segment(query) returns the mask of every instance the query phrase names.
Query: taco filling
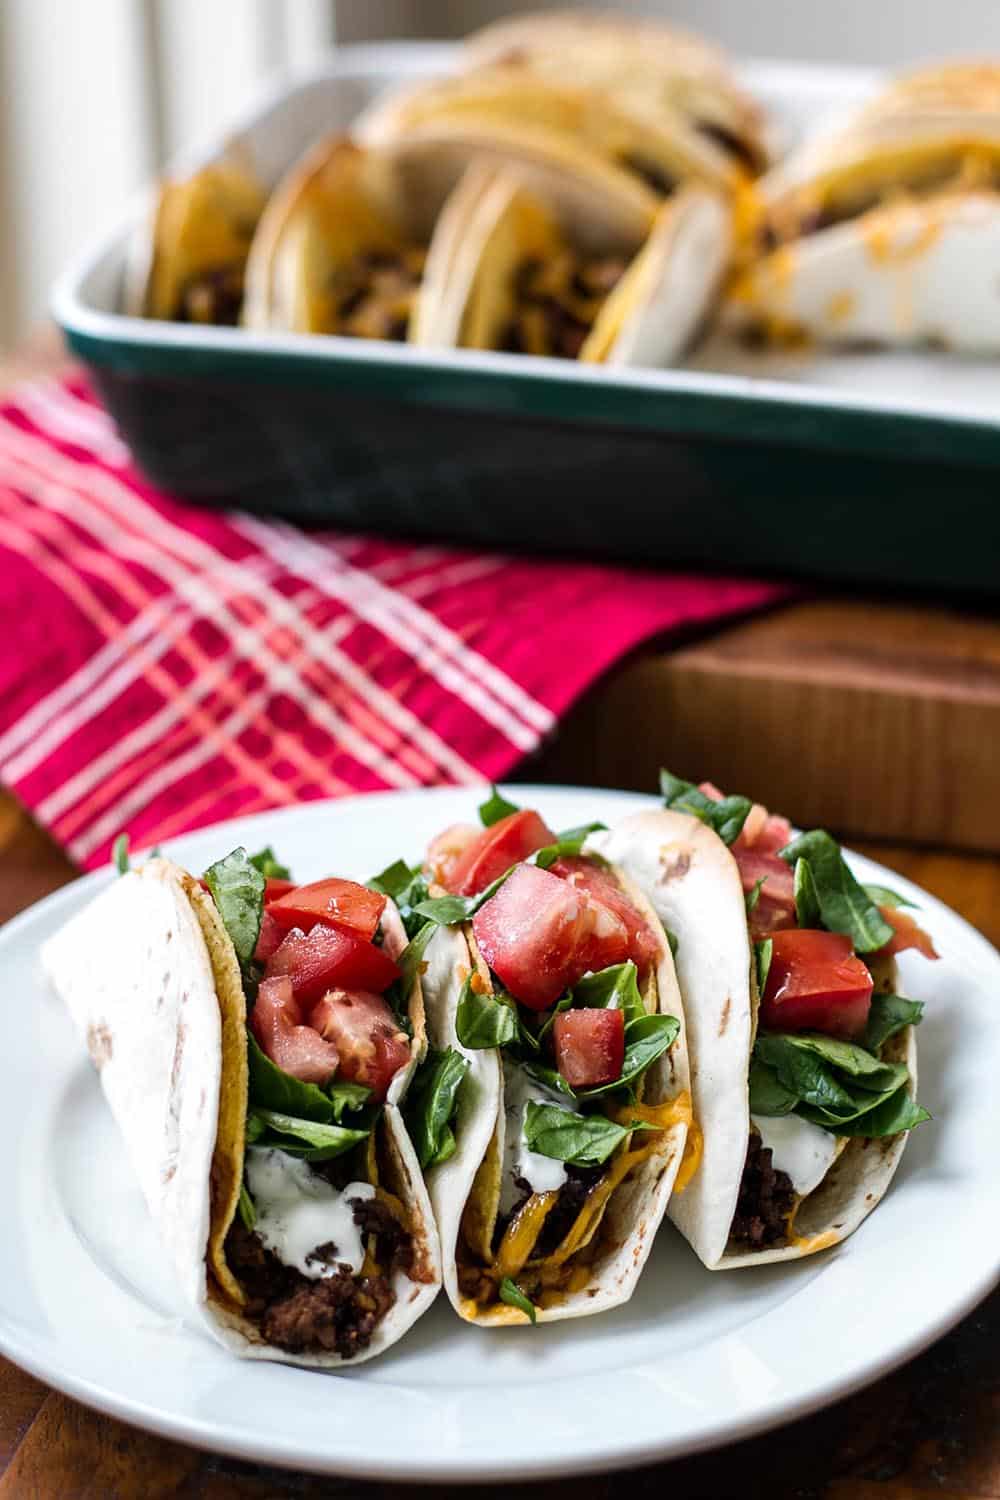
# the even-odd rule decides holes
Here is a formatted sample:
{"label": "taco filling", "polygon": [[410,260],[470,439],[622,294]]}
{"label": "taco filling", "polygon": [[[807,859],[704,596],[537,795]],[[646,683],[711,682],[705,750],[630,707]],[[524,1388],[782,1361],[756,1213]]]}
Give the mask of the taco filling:
{"label": "taco filling", "polygon": [[[214,1192],[211,1267],[217,1292],[275,1348],[295,1353],[332,1352],[347,1360],[365,1349],[396,1299],[392,1278],[401,1269],[413,1282],[430,1279],[414,1237],[392,1136],[382,1126],[383,1106],[405,1080],[413,1048],[402,928],[386,896],[350,881],[331,879],[296,887],[268,850],[250,860],[239,848],[207,871],[203,882],[237,951],[249,1016],[245,1036],[250,1076],[245,1119],[236,1121],[233,1140],[223,1139],[225,1115],[221,1115],[213,1179],[216,1189],[228,1165],[235,1188],[226,1203]],[[238,1136],[246,1141],[240,1172]]]}
{"label": "taco filling", "polygon": [[381,249],[357,254],[331,273],[315,331],[344,336],[406,342],[422,280],[427,251],[425,245],[404,246],[394,249]]}
{"label": "taco filling", "polygon": [[731,1253],[794,1245],[819,1249],[801,1229],[800,1220],[810,1220],[809,1207],[852,1140],[890,1142],[929,1117],[914,1099],[910,1030],[921,1019],[922,1004],[896,994],[895,954],[913,948],[932,960],[937,957],[929,937],[901,908],[905,903],[891,891],[857,883],[832,836],[818,829],[793,838],[789,821],[742,797],[725,797],[708,782],[698,787],[663,772],[662,785],[667,806],[706,821],[731,849],[743,887],[755,967],[751,982],[760,1003],[749,1065],[750,1136],[728,1243]]}
{"label": "taco filling", "polygon": [[[592,1285],[596,1266],[622,1234],[620,1224],[605,1234],[612,1195],[654,1157],[664,1163],[673,1145],[675,1170],[692,1111],[685,1070],[674,1048],[682,1029],[678,1017],[663,1010],[656,977],[666,941],[610,865],[581,851],[590,827],[554,834],[535,811],[517,809],[495,793],[480,811],[485,827],[458,824],[433,841],[422,873],[397,866],[396,899],[430,926],[464,924],[470,962],[463,964],[454,1027],[458,1047],[467,1054],[499,1053],[503,1084],[491,1139],[464,1205],[456,1245],[459,1309],[473,1321],[505,1304],[532,1319]],[[420,1136],[419,1122],[410,1121],[415,1140]]]}
{"label": "taco filling", "polygon": [[629,262],[624,256],[585,257],[566,248],[549,260],[528,257],[521,261],[513,276],[513,311],[500,338],[499,349],[510,352],[578,358],[607,298],[625,275]]}

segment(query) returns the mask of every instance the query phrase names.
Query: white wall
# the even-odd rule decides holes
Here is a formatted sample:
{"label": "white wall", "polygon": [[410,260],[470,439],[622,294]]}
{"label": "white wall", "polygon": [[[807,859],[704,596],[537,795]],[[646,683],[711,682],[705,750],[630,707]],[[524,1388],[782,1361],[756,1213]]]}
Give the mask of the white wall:
{"label": "white wall", "polygon": [[[316,55],[336,34],[344,41],[389,34],[456,35],[501,12],[537,8],[541,0],[504,4],[494,0],[0,0],[0,343],[12,343],[43,318],[51,280],[86,240],[115,217],[134,188],[177,148],[208,134],[244,105],[268,74]],[[719,38],[734,49],[755,54],[893,64],[936,54],[1000,52],[1000,0],[663,0],[663,4],[616,4],[621,11],[662,13]]]}

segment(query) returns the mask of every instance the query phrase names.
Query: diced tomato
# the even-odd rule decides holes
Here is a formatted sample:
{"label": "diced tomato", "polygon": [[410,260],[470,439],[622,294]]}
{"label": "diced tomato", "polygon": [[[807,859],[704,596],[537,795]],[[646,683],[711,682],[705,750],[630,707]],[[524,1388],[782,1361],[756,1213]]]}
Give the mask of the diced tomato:
{"label": "diced tomato", "polygon": [[894,936],[882,949],[878,950],[879,954],[886,956],[893,955],[909,949],[914,949],[933,961],[939,957],[928,934],[917,924],[916,920],[901,909],[887,906],[880,906],[879,910],[885,921],[894,928]]}
{"label": "diced tomato", "polygon": [[[769,813],[766,807],[754,802],[740,834],[733,846],[734,851],[753,848],[757,853],[777,853],[791,841],[791,825],[789,820],[779,815]],[[702,782],[699,788],[704,795],[715,801],[723,800],[723,793],[710,782]]]}
{"label": "diced tomato", "polygon": [[255,950],[254,957],[260,962],[266,964],[283,940],[285,936],[285,930],[269,913],[265,908],[262,915],[260,932]]}
{"label": "diced tomato", "polygon": [[569,882],[600,902],[618,915],[624,923],[627,930],[629,943],[628,956],[635,962],[641,979],[645,977],[657,957],[658,949],[657,941],[643,916],[636,908],[611,871],[594,860],[581,855],[562,857],[550,865],[550,872]]}
{"label": "diced tomato", "polygon": [[731,849],[739,869],[744,893],[751,893],[759,880],[764,879],[756,905],[749,918],[751,930],[755,936],[795,927],[796,919],[793,869],[775,854],[739,848],[738,843]]}
{"label": "diced tomato", "polygon": [[276,877],[267,877],[264,895],[264,902],[265,906],[296,889],[298,884],[293,880]]}
{"label": "diced tomato", "polygon": [[400,974],[398,967],[379,947],[339,928],[318,924],[307,933],[297,928],[291,929],[269,959],[266,970],[268,978],[287,974],[292,980],[296,1001],[306,1004],[317,999],[336,985],[347,989],[360,989],[381,994]]}
{"label": "diced tomato", "polygon": [[378,1100],[383,1099],[395,1074],[410,1060],[410,1043],[387,1004],[380,996],[357,990],[332,989],[312,1010],[310,1022],[328,1043],[333,1043],[340,1056],[340,1078],[367,1086]]}
{"label": "diced tomato", "polygon": [[467,896],[477,895],[514,864],[522,861],[538,850],[555,842],[556,836],[535,811],[521,810],[502,819],[480,833],[453,863],[447,873],[446,888],[453,894]]}
{"label": "diced tomato", "polygon": [[626,960],[629,949],[628,932],[621,918],[602,903],[549,872],[522,863],[473,918],[473,930],[482,955],[516,999],[533,1010],[544,1010],[589,970],[595,971]]}
{"label": "diced tomato", "polygon": [[281,1069],[303,1082],[325,1084],[337,1073],[339,1060],[338,1048],[329,1040],[325,1040],[310,1026],[302,1024],[302,1013],[294,998],[291,979],[286,976],[264,980],[260,983],[250,1021],[253,1033],[262,1051]]}
{"label": "diced tomato", "polygon": [[433,881],[447,889],[451,889],[451,875],[457,862],[471,845],[480,837],[481,829],[476,825],[465,823],[452,824],[433,839],[427,850],[425,865]]}
{"label": "diced tomato", "polygon": [[808,928],[773,933],[772,956],[760,1009],[760,1025],[766,1029],[793,1032],[814,1030],[835,1037],[855,1039],[863,1033],[868,1020],[874,979],[862,960],[854,954],[849,936]]}
{"label": "diced tomato", "polygon": [[559,1074],[574,1088],[590,1088],[612,1083],[621,1076],[625,1051],[624,1018],[620,1009],[586,1009],[565,1010],[555,1017],[553,1028],[554,1047]]}
{"label": "diced tomato", "polygon": [[360,937],[370,941],[374,935],[386,903],[387,897],[349,880],[331,878],[298,887],[267,906],[268,913],[285,929],[296,927],[306,931],[321,922],[353,931]]}

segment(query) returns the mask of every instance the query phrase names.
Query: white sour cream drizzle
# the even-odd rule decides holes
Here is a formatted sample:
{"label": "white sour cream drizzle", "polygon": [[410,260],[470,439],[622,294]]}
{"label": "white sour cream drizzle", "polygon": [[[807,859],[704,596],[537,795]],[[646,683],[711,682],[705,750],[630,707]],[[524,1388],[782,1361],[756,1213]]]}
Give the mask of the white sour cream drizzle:
{"label": "white sour cream drizzle", "polygon": [[[308,1278],[317,1279],[335,1274],[339,1265],[347,1264],[354,1273],[360,1271],[365,1256],[361,1230],[354,1219],[351,1199],[373,1199],[376,1191],[370,1183],[353,1183],[338,1191],[304,1162],[272,1148],[252,1147],[247,1149],[245,1169],[248,1188],[256,1209],[255,1231],[263,1243],[284,1265],[296,1269]],[[309,1258],[317,1248],[332,1242],[337,1250],[330,1261]]]}
{"label": "white sour cream drizzle", "polygon": [[566,1166],[563,1162],[529,1150],[524,1137],[524,1122],[527,1104],[532,1101],[542,1104],[555,1104],[568,1111],[578,1112],[577,1102],[562,1094],[550,1090],[538,1083],[517,1063],[503,1058],[505,1118],[503,1174],[501,1187],[500,1212],[506,1215],[523,1195],[523,1190],[514,1183],[515,1176],[526,1180],[536,1193],[558,1190],[567,1180]]}
{"label": "white sour cream drizzle", "polygon": [[764,1147],[771,1149],[773,1167],[788,1174],[795,1192],[804,1198],[820,1184],[841,1149],[840,1139],[830,1132],[793,1114],[778,1117],[751,1116],[752,1123],[759,1133]]}

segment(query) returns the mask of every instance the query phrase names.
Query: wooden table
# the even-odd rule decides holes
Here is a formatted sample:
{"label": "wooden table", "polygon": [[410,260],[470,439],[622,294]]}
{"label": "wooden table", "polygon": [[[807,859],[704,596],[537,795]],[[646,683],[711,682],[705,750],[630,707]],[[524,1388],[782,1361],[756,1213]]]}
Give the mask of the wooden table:
{"label": "wooden table", "polygon": [[[919,1496],[1000,1497],[1000,1290],[947,1337],[897,1373],[824,1412],[769,1435],[709,1454],[624,1475],[526,1486],[523,1492],[547,1497],[671,1496],[679,1500],[717,1500],[734,1494],[748,1500],[915,1500]],[[207,1500],[335,1495],[410,1496],[409,1487],[312,1478],[223,1459],[150,1436],[88,1410],[0,1359],[0,1500],[53,1497],[152,1497],[203,1497]],[[1000,860],[868,843],[863,849],[933,891],[1000,943]],[[68,861],[9,799],[0,798],[0,921],[74,876]]]}
{"label": "wooden table", "polygon": [[[540,779],[649,788],[660,757],[685,774],[703,774],[734,790],[748,790],[810,824],[824,823],[853,833],[852,843],[933,891],[1000,944],[1000,858],[943,852],[943,843],[1000,851],[1000,812],[992,750],[1000,738],[1000,630],[991,615],[946,607],[820,598],[667,652],[653,652],[619,668],[580,705],[533,772]],[[1000,1297],[999,1291],[950,1335],[901,1371],[818,1415],[766,1436],[711,1454],[624,1475],[522,1487],[546,1496],[670,1496],[680,1500],[755,1500],[906,1500],[935,1495],[1000,1499]],[[207,1498],[335,1495],[410,1496],[408,1487],[316,1479],[234,1462],[148,1436],[83,1408],[0,1359],[0,1500],[28,1497],[203,1497]],[[0,792],[0,922],[74,876],[67,859]],[[0,390],[18,377],[56,373],[64,362],[51,332],[0,365]],[[635,721],[641,705],[643,735],[622,735],[617,726]],[[932,848],[898,847],[902,839],[923,838]],[[876,832],[894,841],[864,842]]]}

